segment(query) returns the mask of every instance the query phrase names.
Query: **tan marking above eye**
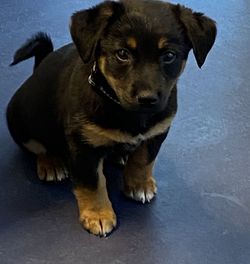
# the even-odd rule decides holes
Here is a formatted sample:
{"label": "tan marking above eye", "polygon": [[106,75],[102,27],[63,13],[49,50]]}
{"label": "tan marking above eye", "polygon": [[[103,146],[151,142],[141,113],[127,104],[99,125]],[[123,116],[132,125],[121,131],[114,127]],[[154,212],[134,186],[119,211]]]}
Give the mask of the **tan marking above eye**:
{"label": "tan marking above eye", "polygon": [[158,48],[161,49],[166,48],[168,43],[167,42],[167,38],[165,37],[161,37],[159,40],[158,44]]}
{"label": "tan marking above eye", "polygon": [[102,55],[98,60],[98,65],[100,70],[105,77],[109,84],[112,88],[113,89],[114,89],[116,93],[120,92],[116,90],[116,87],[117,83],[116,85],[117,80],[109,73],[106,70],[106,56]]}
{"label": "tan marking above eye", "polygon": [[99,61],[98,59],[98,64],[100,69],[103,74],[105,74],[105,69],[106,61],[106,57],[104,56],[100,56]]}
{"label": "tan marking above eye", "polygon": [[130,48],[135,49],[137,48],[137,40],[133,37],[129,37],[127,40],[127,44]]}

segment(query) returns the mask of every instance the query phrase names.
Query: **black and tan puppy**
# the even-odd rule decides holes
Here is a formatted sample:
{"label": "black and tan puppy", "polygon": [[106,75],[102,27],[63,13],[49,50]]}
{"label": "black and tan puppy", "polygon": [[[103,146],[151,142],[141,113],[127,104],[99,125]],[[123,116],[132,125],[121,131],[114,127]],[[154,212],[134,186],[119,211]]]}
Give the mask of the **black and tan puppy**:
{"label": "black and tan puppy", "polygon": [[48,181],[60,180],[70,175],[79,208],[80,221],[87,230],[96,235],[107,235],[116,225],[116,217],[107,193],[105,178],[103,174],[103,163],[109,155],[124,156],[128,157],[124,170],[124,194],[138,201],[149,202],[156,194],[156,185],[152,173],[155,158],[166,135],[177,110],[177,81],[185,66],[189,51],[193,49],[198,66],[201,67],[215,40],[216,28],[214,21],[200,13],[195,12],[183,6],[151,0],[125,0],[119,2],[107,1],[87,10],[79,11],[72,16],[70,30],[74,44],[67,45],[54,52],[52,44],[46,34],[40,33],[35,36],[16,52],[13,65],[35,55],[35,67],[33,75],[18,90],[8,105],[7,119],[10,132],[17,143],[37,155],[37,168],[39,179]]}

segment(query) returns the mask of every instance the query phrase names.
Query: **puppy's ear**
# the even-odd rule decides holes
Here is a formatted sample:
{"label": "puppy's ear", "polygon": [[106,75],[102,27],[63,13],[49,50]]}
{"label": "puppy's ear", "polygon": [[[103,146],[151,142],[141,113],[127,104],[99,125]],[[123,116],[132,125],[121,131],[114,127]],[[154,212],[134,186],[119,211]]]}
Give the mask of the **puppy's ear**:
{"label": "puppy's ear", "polygon": [[88,63],[93,58],[98,42],[104,33],[105,29],[109,27],[110,24],[114,22],[122,10],[122,5],[119,3],[111,1],[107,1],[90,9],[77,12],[71,16],[70,30],[71,36],[73,40],[84,63]]}
{"label": "puppy's ear", "polygon": [[194,12],[190,9],[180,5],[176,5],[176,10],[179,18],[182,23],[186,29],[187,35],[192,45],[193,50],[198,66],[201,67],[204,63],[207,56],[214,43],[216,36],[217,30],[215,21],[214,21],[208,17],[204,16],[202,13]]}

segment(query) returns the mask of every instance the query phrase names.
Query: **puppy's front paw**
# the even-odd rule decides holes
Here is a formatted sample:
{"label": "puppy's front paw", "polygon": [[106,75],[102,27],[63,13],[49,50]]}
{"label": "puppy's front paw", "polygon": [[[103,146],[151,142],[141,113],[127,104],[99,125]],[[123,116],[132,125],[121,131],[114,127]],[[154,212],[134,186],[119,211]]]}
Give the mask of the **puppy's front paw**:
{"label": "puppy's front paw", "polygon": [[128,197],[141,202],[144,204],[146,202],[150,202],[154,197],[157,192],[156,182],[155,181],[153,177],[150,177],[150,178],[144,181],[139,181],[135,179],[131,178],[124,183],[124,194]]}
{"label": "puppy's front paw", "polygon": [[112,208],[108,208],[106,209],[100,209],[99,211],[91,210],[86,210],[82,211],[80,217],[80,221],[84,228],[90,232],[90,233],[101,236],[105,236],[111,232],[116,226],[117,221],[116,220],[116,216]]}

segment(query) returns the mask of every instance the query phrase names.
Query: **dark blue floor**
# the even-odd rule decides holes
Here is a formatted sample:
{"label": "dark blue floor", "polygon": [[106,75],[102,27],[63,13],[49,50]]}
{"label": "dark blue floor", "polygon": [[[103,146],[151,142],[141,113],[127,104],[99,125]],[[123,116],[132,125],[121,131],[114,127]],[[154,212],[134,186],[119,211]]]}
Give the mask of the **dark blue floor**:
{"label": "dark blue floor", "polygon": [[109,264],[250,264],[250,84],[250,51],[250,2],[246,0],[209,0],[183,0],[179,1],[214,18],[218,24],[218,38],[202,70],[198,69],[191,53],[186,70],[179,83],[179,110],[168,138],[163,146],[155,168],[155,175],[158,182],[158,196],[150,205],[141,205],[125,199],[116,188],[119,187],[119,175],[114,171],[110,173],[109,180],[112,200],[119,219],[119,227],[110,237],[101,239],[89,234],[81,228],[78,222],[77,206],[71,191],[70,183],[58,184],[43,184],[36,178],[35,163],[33,158],[19,150],[10,137],[5,122],[5,108],[9,99],[22,82],[32,73],[33,61],[27,61],[13,68],[8,67],[14,52],[31,34],[37,31],[45,31],[49,33],[57,47],[69,42],[68,21],[72,12],[92,5],[100,1],[36,0],[0,0],[0,125],[0,264],[76,264],[80,263]]}

